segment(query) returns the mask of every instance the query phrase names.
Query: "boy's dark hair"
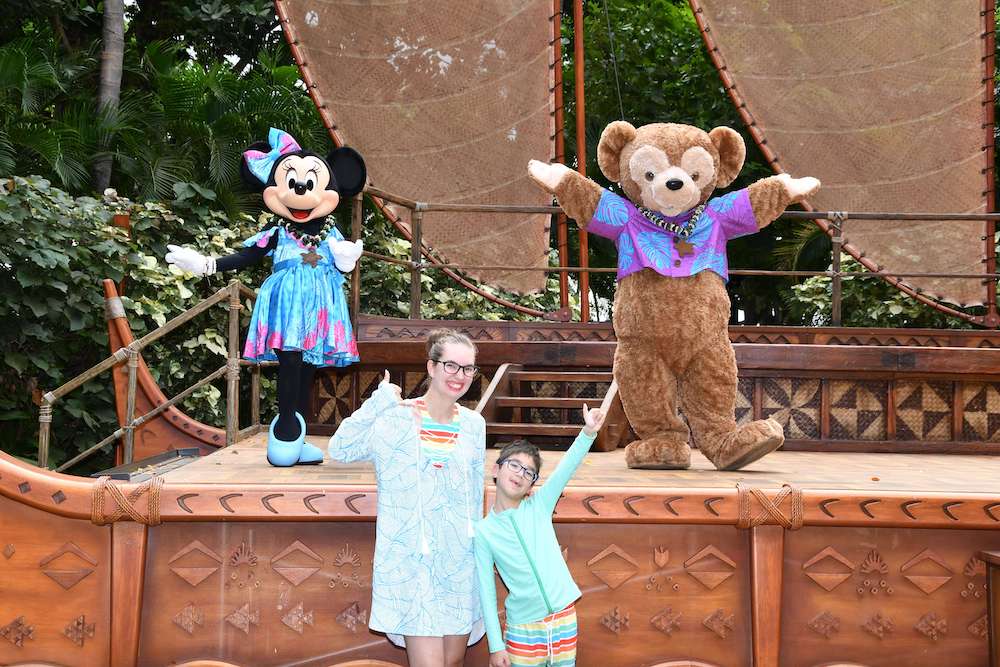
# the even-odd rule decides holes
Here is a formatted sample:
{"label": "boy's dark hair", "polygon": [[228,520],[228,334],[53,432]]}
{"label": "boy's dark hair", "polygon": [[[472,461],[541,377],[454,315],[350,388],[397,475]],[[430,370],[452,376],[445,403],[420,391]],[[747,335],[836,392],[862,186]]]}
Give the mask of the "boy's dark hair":
{"label": "boy's dark hair", "polygon": [[497,465],[499,465],[512,456],[516,454],[526,454],[531,457],[535,466],[536,473],[540,475],[542,461],[538,447],[531,443],[525,439],[519,439],[505,445],[501,450],[497,459]]}

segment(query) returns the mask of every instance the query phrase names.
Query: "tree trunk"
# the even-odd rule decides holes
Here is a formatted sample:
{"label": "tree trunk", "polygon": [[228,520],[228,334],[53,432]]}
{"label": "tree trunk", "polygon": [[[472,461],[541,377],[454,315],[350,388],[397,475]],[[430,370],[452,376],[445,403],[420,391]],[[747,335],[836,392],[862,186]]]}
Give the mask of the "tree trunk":
{"label": "tree trunk", "polygon": [[[124,0],[104,0],[103,43],[101,58],[101,69],[98,99],[98,109],[103,114],[118,108],[123,66],[124,42]],[[100,145],[93,166],[93,174],[94,186],[98,193],[103,192],[110,185],[112,166],[112,158],[109,145]]]}

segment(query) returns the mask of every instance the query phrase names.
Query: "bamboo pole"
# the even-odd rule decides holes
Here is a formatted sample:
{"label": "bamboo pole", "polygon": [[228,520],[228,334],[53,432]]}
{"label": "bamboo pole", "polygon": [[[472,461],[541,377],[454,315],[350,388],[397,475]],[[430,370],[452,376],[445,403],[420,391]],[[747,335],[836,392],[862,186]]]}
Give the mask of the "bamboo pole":
{"label": "bamboo pole", "polygon": [[51,403],[43,399],[39,412],[38,461],[38,466],[42,468],[47,468],[48,464],[50,436],[53,409]]}
{"label": "bamboo pole", "polygon": [[833,216],[831,223],[833,230],[831,250],[832,256],[831,267],[832,271],[831,292],[831,314],[832,326],[840,327],[842,318],[841,314],[842,302],[841,256],[843,237],[843,225],[847,218],[847,213],[838,213]]}
{"label": "bamboo pole", "polygon": [[229,292],[229,323],[228,334],[227,387],[226,440],[226,447],[236,443],[238,437],[239,409],[239,314],[241,307],[239,285],[238,281],[233,281],[227,288]]}
{"label": "bamboo pole", "polygon": [[128,374],[126,408],[124,430],[124,444],[123,463],[128,464],[133,462],[134,446],[134,433],[135,429],[134,420],[136,397],[137,376],[139,357],[138,351],[126,347],[129,351],[128,362]]}
{"label": "bamboo pole", "polygon": [[[354,268],[351,275],[351,288],[350,311],[352,325],[352,329],[356,332],[358,324],[358,318],[360,311],[360,258]],[[363,194],[360,193],[352,199],[351,222],[351,239],[354,243],[361,238],[362,230],[363,208]]]}
{"label": "bamboo pole", "polygon": [[[561,28],[562,0],[553,0],[553,35],[554,103],[555,161],[565,164],[563,89],[562,55],[561,44]],[[561,210],[556,216],[556,230],[559,264],[565,266],[568,262],[568,225],[567,218]],[[568,273],[564,271],[559,273],[560,299],[560,308],[567,308],[569,304],[568,289]]]}
{"label": "bamboo pole", "polygon": [[421,283],[421,269],[423,265],[421,261],[422,226],[423,211],[420,207],[412,211],[411,220],[411,232],[412,236],[411,247],[410,305],[410,319],[420,319]]}

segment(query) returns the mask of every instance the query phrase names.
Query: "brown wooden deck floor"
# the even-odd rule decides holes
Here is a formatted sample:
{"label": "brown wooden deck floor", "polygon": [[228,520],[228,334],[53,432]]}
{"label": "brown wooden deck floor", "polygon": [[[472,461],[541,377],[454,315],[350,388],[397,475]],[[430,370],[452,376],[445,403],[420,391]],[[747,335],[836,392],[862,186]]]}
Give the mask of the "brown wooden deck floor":
{"label": "brown wooden deck floor", "polygon": [[[699,452],[694,452],[692,469],[684,471],[651,471],[626,469],[623,449],[614,452],[589,454],[569,486],[708,488],[731,487],[740,481],[759,487],[778,487],[787,482],[801,488],[900,491],[934,491],[967,493],[1000,491],[1000,457],[979,455],[863,454],[855,453],[777,452],[738,472],[717,472]],[[371,464],[341,464],[328,461],[321,465],[276,468],[266,464],[263,433],[165,474],[167,483],[350,485],[375,484]],[[561,452],[545,451],[543,473],[553,470],[562,456]],[[490,448],[487,452],[487,482],[491,481],[491,466],[499,451]],[[309,437],[310,442],[326,450],[327,437]]]}

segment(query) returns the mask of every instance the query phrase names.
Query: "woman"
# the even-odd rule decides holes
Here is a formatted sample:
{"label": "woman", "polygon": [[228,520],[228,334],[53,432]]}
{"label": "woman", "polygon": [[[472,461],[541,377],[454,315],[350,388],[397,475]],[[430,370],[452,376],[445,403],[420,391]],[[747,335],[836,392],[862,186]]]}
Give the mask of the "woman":
{"label": "woman", "polygon": [[427,342],[429,383],[426,393],[418,399],[402,401],[399,388],[389,383],[389,374],[365,403],[340,425],[329,446],[330,458],[340,462],[374,461],[378,496],[370,629],[386,633],[394,643],[406,646],[410,667],[457,667],[463,663],[466,647],[482,638],[483,628],[473,549],[473,522],[481,517],[484,473],[485,422],[481,415],[458,404],[477,373],[475,346],[466,335],[450,330],[432,331]]}

